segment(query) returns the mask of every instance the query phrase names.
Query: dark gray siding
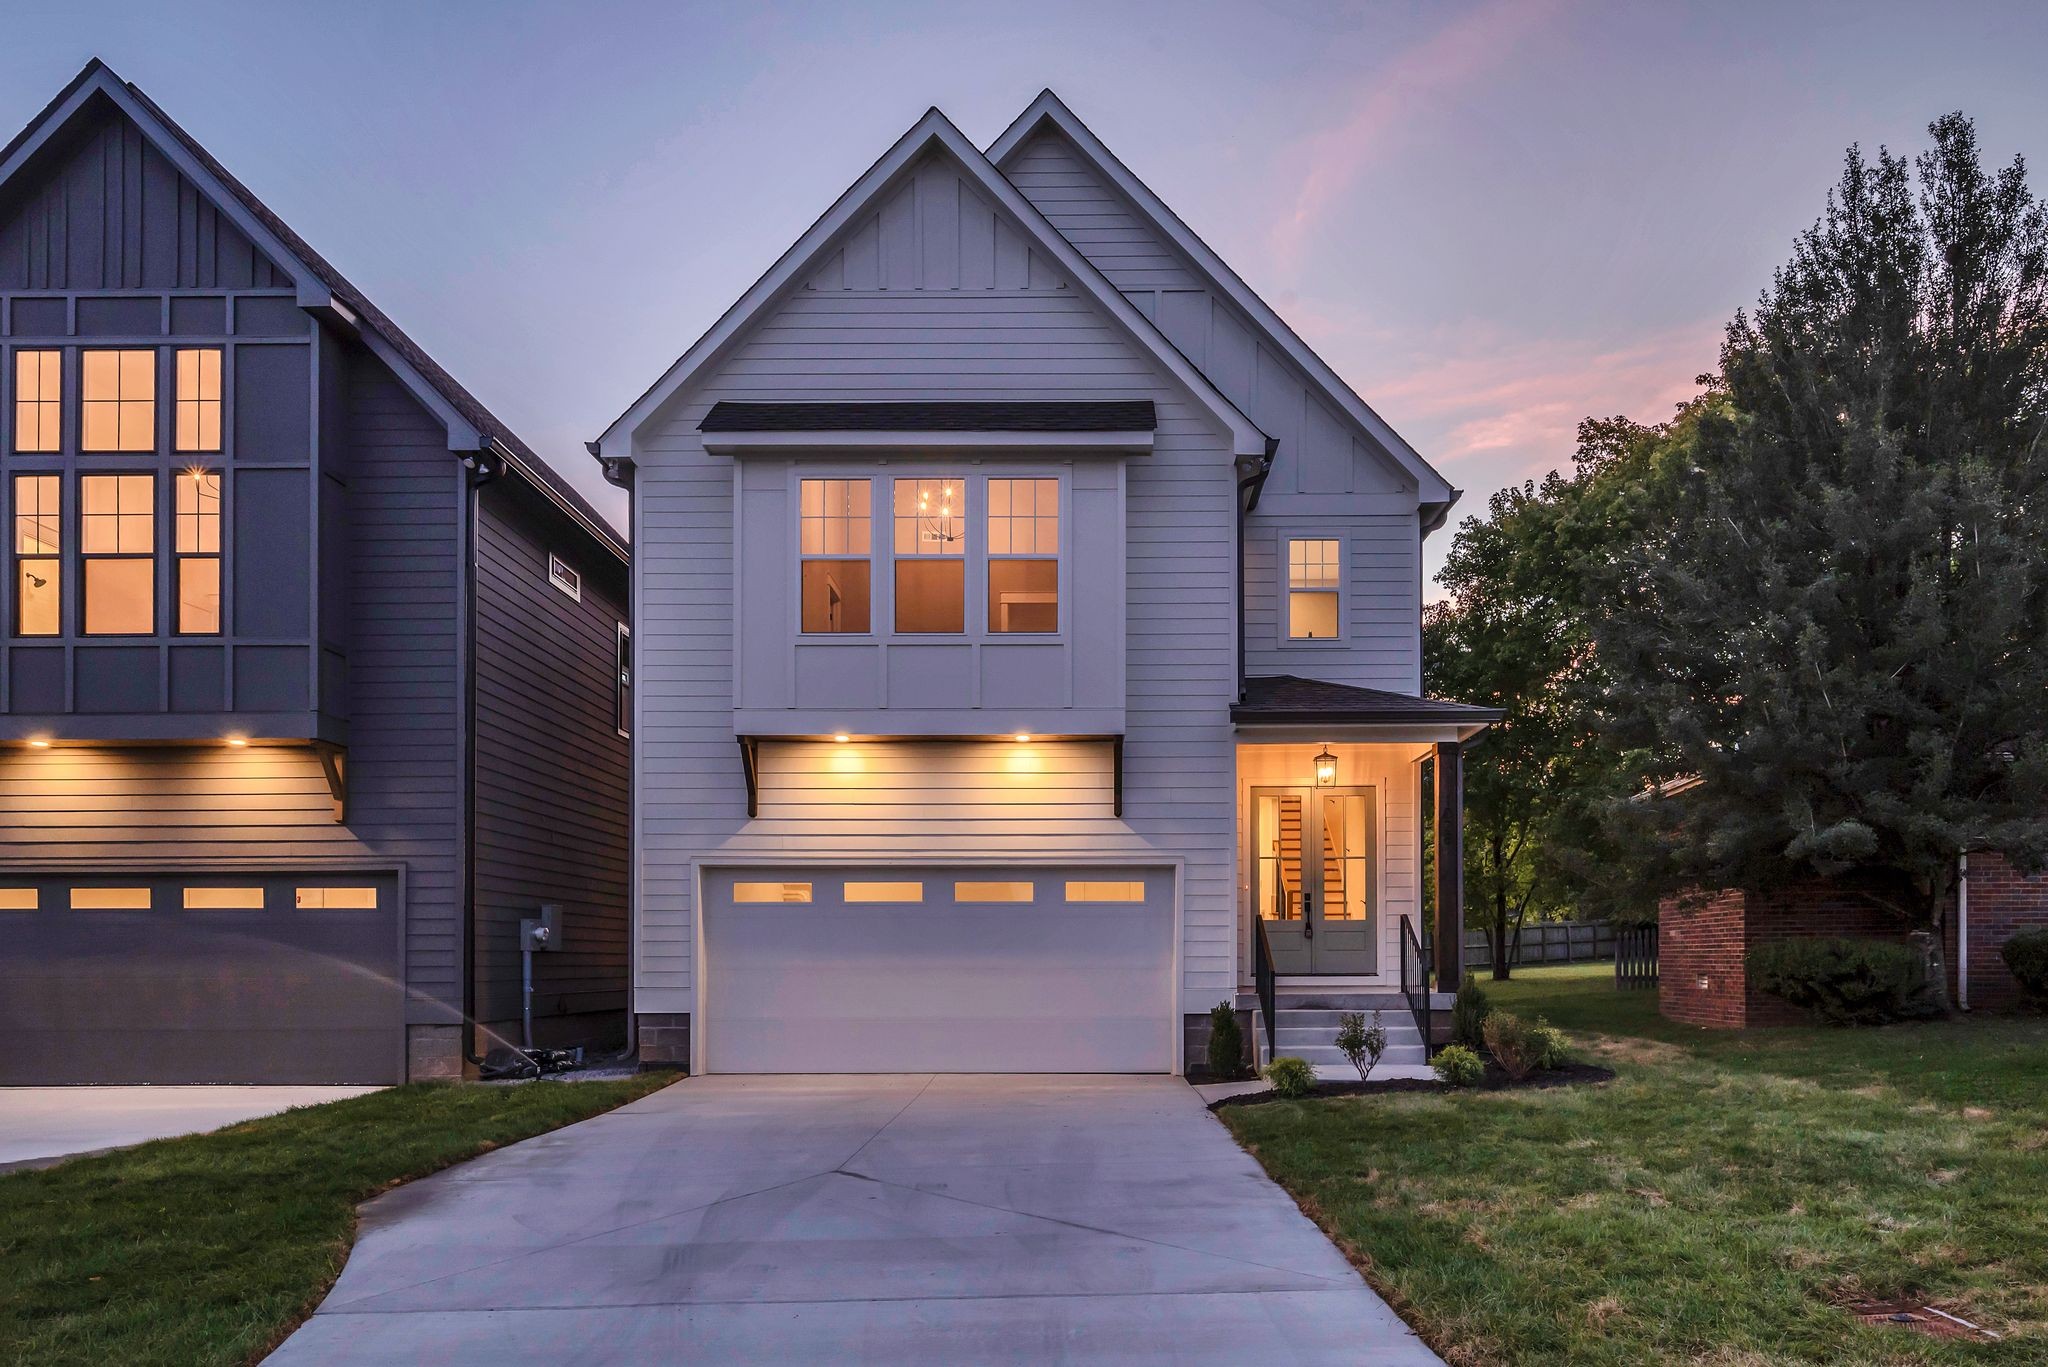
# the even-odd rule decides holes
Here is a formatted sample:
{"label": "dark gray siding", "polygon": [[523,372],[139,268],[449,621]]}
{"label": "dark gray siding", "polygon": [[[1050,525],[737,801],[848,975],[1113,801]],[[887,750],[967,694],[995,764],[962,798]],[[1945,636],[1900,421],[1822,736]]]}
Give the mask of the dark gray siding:
{"label": "dark gray siding", "polygon": [[[630,743],[618,735],[614,708],[616,630],[627,618],[624,567],[521,482],[501,478],[481,492],[476,547],[476,795],[477,1015],[514,1038],[521,1008],[517,921],[543,903],[559,903],[566,918],[564,949],[535,957],[535,1035],[540,1043],[598,1039],[623,1028],[628,960]],[[551,551],[583,576],[580,603],[552,586],[546,575]]]}

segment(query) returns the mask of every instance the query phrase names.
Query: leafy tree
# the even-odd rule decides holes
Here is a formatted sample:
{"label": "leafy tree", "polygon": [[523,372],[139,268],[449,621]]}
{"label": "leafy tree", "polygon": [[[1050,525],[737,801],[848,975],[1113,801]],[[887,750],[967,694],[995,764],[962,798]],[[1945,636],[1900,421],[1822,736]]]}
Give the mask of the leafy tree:
{"label": "leafy tree", "polygon": [[1594,620],[1601,667],[1610,677],[1604,723],[1646,780],[1699,779],[1681,799],[1615,803],[1612,833],[1643,837],[1645,885],[1769,887],[1817,875],[1838,876],[1918,927],[1938,928],[1951,903],[1959,854],[2000,849],[2030,872],[2048,863],[2048,330],[2048,223],[2018,160],[1993,173],[1982,166],[1973,124],[1956,114],[1932,124],[1933,147],[1914,164],[1881,150],[1873,163],[1851,148],[1839,186],[1750,316],[1740,313],[1726,331],[1718,386],[1682,431],[1663,438],[1669,478],[1650,487],[1638,545],[1594,577],[1604,609]]}

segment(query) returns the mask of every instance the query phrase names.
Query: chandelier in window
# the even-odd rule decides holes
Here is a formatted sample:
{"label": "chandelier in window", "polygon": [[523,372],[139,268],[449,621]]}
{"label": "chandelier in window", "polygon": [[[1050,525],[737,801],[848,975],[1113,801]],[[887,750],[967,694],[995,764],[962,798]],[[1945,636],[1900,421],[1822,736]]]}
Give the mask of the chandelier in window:
{"label": "chandelier in window", "polygon": [[935,507],[931,491],[921,483],[918,494],[918,516],[921,542],[943,546],[964,540],[965,531],[956,514],[954,503],[956,487],[952,480],[938,481],[939,497]]}

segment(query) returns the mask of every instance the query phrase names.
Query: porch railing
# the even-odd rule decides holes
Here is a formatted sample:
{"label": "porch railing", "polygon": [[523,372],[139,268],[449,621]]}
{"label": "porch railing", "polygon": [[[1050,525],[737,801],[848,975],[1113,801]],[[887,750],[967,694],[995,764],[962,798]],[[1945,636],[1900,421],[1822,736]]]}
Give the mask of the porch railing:
{"label": "porch railing", "polygon": [[1434,1055],[1432,1008],[1424,952],[1413,922],[1404,916],[1400,921],[1401,933],[1400,988],[1423,1040],[1426,1059]]}
{"label": "porch railing", "polygon": [[1255,989],[1260,1003],[1266,1040],[1265,1061],[1270,1062],[1275,1055],[1275,998],[1276,978],[1270,944],[1264,918],[1253,916],[1255,929],[1253,948]]}
{"label": "porch railing", "polygon": [[1658,983],[1658,925],[1651,924],[1646,926],[1620,928],[1615,935],[1615,977],[1617,989],[1655,988]]}

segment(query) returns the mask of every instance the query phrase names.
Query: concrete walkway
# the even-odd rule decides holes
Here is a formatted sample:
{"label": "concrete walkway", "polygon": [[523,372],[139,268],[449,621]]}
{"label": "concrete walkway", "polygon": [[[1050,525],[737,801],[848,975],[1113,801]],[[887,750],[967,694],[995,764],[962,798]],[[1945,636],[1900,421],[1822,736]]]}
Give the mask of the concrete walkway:
{"label": "concrete walkway", "polygon": [[622,1109],[486,1156],[367,1203],[356,1249],[321,1310],[269,1360],[284,1367],[405,1361],[462,1364],[818,1363],[1433,1364],[1437,1361],[1177,1078],[900,1076],[817,1078],[720,1077],[688,1080]]}
{"label": "concrete walkway", "polygon": [[380,1089],[360,1086],[220,1086],[129,1086],[30,1088],[0,1088],[0,1171],[46,1165],[61,1158],[128,1146],[151,1140],[207,1131],[296,1107],[339,1100]]}

